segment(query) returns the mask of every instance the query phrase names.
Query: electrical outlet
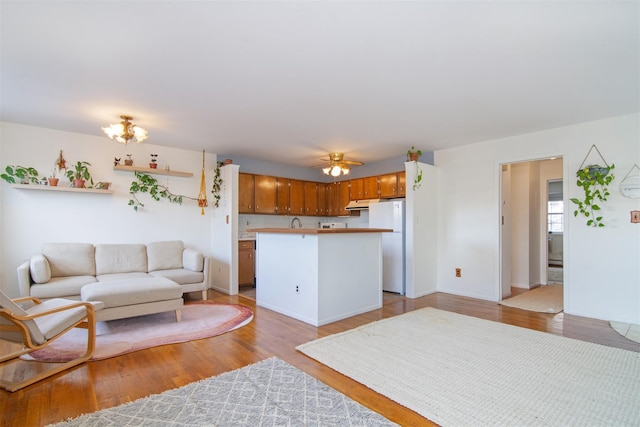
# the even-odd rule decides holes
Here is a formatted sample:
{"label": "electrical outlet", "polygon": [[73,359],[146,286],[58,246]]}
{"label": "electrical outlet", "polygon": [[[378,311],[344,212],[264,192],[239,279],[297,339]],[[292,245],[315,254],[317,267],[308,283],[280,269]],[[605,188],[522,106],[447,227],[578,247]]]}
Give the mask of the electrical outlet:
{"label": "electrical outlet", "polygon": [[300,293],[300,286],[298,285],[296,285],[296,293]]}
{"label": "electrical outlet", "polygon": [[456,277],[460,278],[461,276],[461,268],[456,268],[455,271],[455,277]]}

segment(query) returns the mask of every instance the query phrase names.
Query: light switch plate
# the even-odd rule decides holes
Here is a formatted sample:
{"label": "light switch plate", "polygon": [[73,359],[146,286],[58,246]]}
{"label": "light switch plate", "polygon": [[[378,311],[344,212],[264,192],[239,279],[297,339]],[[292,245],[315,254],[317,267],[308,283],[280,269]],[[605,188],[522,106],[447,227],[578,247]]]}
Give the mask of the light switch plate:
{"label": "light switch plate", "polygon": [[631,223],[640,223],[640,211],[631,211]]}

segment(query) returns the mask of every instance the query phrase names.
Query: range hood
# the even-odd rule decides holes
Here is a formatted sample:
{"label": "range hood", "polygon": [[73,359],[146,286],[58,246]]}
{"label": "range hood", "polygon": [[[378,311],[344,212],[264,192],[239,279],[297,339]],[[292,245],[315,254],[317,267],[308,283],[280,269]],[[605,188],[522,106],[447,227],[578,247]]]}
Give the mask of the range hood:
{"label": "range hood", "polygon": [[380,201],[380,199],[366,199],[364,200],[360,200],[350,201],[348,205],[347,204],[346,209],[350,211],[357,210],[365,210],[369,209],[369,205],[372,203],[376,203]]}

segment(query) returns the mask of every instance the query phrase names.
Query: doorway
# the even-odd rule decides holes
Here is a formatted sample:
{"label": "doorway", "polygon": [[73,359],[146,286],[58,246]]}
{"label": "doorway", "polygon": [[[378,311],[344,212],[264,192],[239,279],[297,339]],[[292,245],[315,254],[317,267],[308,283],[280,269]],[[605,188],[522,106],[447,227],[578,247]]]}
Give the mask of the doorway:
{"label": "doorway", "polygon": [[563,179],[551,179],[547,181],[547,202],[546,206],[547,228],[547,271],[546,280],[547,284],[563,284],[563,265],[564,218]]}
{"label": "doorway", "polygon": [[[500,300],[521,292],[552,283],[563,283],[563,272],[558,263],[562,261],[554,259],[563,256],[563,250],[557,250],[557,245],[564,246],[564,216],[565,204],[563,186],[563,162],[561,157],[501,164],[500,192],[501,196],[500,215]],[[554,253],[550,252],[550,220],[554,220],[553,229]],[[559,199],[560,203],[553,203],[553,213],[550,207],[550,198]],[[550,262],[555,264],[549,271]],[[558,220],[562,231],[558,231]]]}

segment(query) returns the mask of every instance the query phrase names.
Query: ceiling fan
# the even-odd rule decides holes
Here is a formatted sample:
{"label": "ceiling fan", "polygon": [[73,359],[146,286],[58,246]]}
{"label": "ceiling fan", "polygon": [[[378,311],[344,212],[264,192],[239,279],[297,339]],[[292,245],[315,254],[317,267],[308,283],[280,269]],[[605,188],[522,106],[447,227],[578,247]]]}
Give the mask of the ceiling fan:
{"label": "ceiling fan", "polygon": [[322,171],[326,174],[335,177],[340,176],[341,174],[345,175],[349,174],[350,170],[350,166],[360,166],[365,164],[360,161],[348,160],[344,159],[344,154],[342,153],[334,152],[329,154],[328,158],[321,159],[322,161],[327,162],[327,164],[318,166],[316,167],[322,167]]}

